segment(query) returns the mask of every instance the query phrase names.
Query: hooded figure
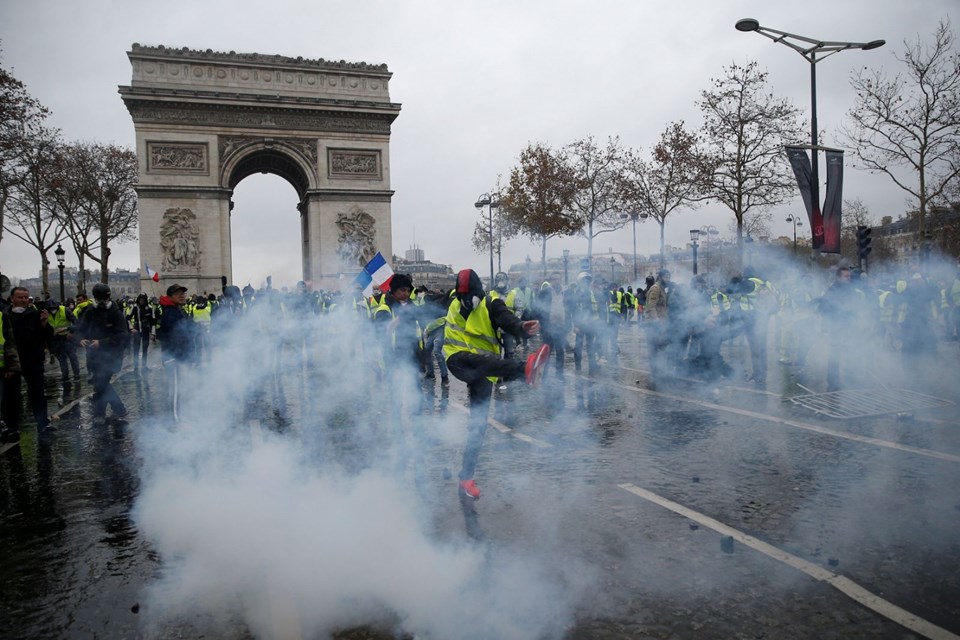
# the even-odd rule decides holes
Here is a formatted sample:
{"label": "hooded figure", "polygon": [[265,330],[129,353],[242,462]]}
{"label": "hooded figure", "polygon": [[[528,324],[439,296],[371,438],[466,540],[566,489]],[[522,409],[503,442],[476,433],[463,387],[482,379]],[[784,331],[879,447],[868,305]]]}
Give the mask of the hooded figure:
{"label": "hooded figure", "polygon": [[120,307],[110,299],[111,292],[108,285],[100,283],[93,287],[95,304],[85,312],[78,327],[77,334],[81,339],[80,345],[87,348],[87,365],[92,377],[93,395],[93,417],[104,417],[108,404],[112,409],[114,418],[122,418],[126,416],[127,410],[110,383],[111,377],[121,369],[123,355],[128,345],[129,335],[128,325]]}
{"label": "hooded figure", "polygon": [[481,493],[474,479],[475,468],[485,433],[493,382],[499,378],[508,381],[525,375],[529,384],[536,384],[541,369],[549,354],[549,347],[544,345],[529,357],[526,364],[519,361],[501,359],[498,331],[511,334],[518,338],[525,334],[534,335],[539,331],[539,321],[521,321],[508,308],[501,297],[495,292],[485,296],[480,278],[471,268],[458,272],[454,299],[450,304],[446,318],[443,350],[448,368],[453,375],[467,384],[470,409],[468,440],[464,451],[459,486],[461,496],[472,499],[478,499]]}

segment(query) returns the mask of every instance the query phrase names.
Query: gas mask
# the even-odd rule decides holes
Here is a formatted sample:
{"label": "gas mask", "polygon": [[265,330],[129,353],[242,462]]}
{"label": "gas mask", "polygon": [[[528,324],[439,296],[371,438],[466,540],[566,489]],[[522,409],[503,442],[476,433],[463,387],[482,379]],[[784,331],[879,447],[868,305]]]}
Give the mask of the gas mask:
{"label": "gas mask", "polygon": [[104,300],[96,300],[96,307],[100,309],[110,309],[112,306],[112,301],[108,299]]}

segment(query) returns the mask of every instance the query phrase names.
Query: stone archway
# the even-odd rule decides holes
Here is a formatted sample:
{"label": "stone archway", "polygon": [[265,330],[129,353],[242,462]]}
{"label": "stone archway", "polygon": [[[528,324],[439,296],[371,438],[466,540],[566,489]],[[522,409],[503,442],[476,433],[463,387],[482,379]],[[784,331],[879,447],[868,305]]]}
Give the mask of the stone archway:
{"label": "stone archway", "polygon": [[386,66],[261,55],[133,45],[128,55],[133,69],[131,85],[118,88],[135,126],[139,172],[140,260],[161,272],[161,287],[140,276],[145,291],[160,292],[176,280],[196,292],[219,292],[223,276],[232,283],[230,231],[231,196],[238,182],[253,173],[273,173],[289,181],[298,193],[302,238],[303,278],[325,288],[357,273],[376,251],[392,256],[389,136],[401,105],[390,102],[388,85],[391,75]]}

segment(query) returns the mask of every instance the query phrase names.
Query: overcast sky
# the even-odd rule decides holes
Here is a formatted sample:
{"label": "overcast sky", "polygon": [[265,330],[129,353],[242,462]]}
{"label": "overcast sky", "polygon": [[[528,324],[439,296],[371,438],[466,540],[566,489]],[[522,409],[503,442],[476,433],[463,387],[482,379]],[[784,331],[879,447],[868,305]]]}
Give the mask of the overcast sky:
{"label": "overcast sky", "polygon": [[[391,136],[393,248],[400,255],[416,242],[432,261],[484,272],[488,257],[474,252],[469,241],[478,213],[472,204],[514,166],[525,145],[538,141],[557,147],[581,138],[619,136],[624,146],[647,151],[670,121],[684,120],[694,129],[701,123],[694,100],[730,64],[756,60],[769,71],[773,91],[792,100],[809,117],[809,66],[798,54],[759,35],[735,31],[734,22],[743,17],[757,18],[762,25],[825,40],[866,41],[885,38],[887,45],[879,50],[841,52],[818,65],[818,117],[827,145],[839,145],[835,134],[855,96],[847,81],[852,70],[866,65],[896,71],[904,40],[929,39],[941,18],[949,17],[957,29],[958,0],[808,0],[804,2],[737,1],[463,0],[456,2],[410,0],[229,2],[99,0],[0,2],[2,61],[52,113],[51,121],[67,138],[134,146],[134,127],[116,89],[131,82],[131,68],[126,54],[132,43],[382,63],[392,72],[391,100],[403,104]],[[275,176],[255,174],[236,188],[233,218],[234,280],[257,284],[269,273],[281,284],[300,279],[299,225],[294,188]],[[874,219],[903,212],[906,196],[885,177],[847,170],[843,198],[863,200]],[[715,204],[696,211],[677,211],[667,219],[667,243],[680,246],[689,241],[688,229],[711,223],[725,232],[733,214]],[[25,278],[36,274],[40,263],[34,249],[7,234],[0,246],[0,270]],[[629,226],[621,232],[599,236],[594,252],[633,250]],[[136,242],[114,248],[111,266],[142,269]],[[504,262],[521,262],[528,254],[538,260],[539,249],[523,238],[506,246]],[[645,255],[658,250],[657,224],[638,225],[638,252]],[[799,198],[774,214],[774,235],[792,234],[786,214],[803,210]],[[585,238],[552,240],[548,253],[586,253]]]}

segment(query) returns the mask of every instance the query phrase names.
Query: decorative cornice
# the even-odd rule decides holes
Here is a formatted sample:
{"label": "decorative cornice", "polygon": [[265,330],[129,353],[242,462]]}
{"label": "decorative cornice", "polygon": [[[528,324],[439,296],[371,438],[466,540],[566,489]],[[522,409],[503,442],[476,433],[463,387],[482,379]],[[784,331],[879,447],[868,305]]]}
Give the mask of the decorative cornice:
{"label": "decorative cornice", "polygon": [[286,95],[273,93],[255,93],[208,90],[200,88],[179,88],[152,86],[121,86],[117,88],[123,100],[133,100],[198,103],[214,103],[219,105],[248,104],[300,107],[328,107],[338,109],[361,109],[399,113],[402,104],[397,103],[349,98],[334,98],[327,96]]}
{"label": "decorative cornice", "polygon": [[321,58],[315,59],[306,59],[299,56],[295,58],[279,55],[268,55],[256,53],[219,52],[211,49],[195,50],[187,47],[173,48],[162,45],[154,46],[145,46],[135,42],[127,56],[134,57],[167,58],[189,60],[212,61],[236,63],[237,62],[302,67],[316,69],[321,69],[378,72],[382,74],[390,75],[386,64],[373,64],[364,62],[330,61]]}
{"label": "decorative cornice", "polygon": [[124,100],[134,123],[158,123],[191,126],[217,126],[262,129],[279,129],[334,132],[366,133],[390,135],[391,123],[396,117],[395,113],[382,114],[358,112],[294,109],[249,105],[227,105],[176,103],[142,100],[124,96]]}
{"label": "decorative cornice", "polygon": [[371,190],[349,189],[319,189],[307,191],[306,198],[322,201],[384,202],[390,202],[395,191],[391,190]]}

